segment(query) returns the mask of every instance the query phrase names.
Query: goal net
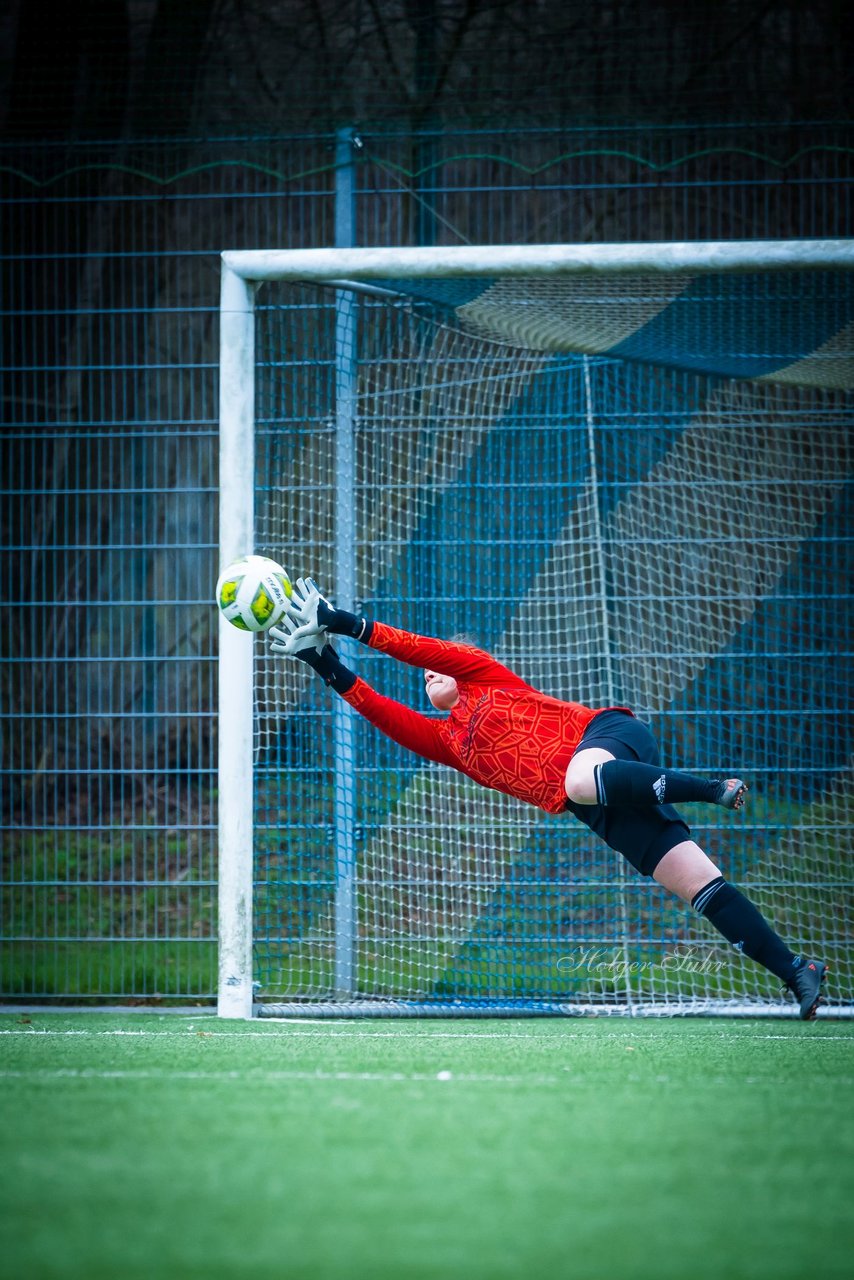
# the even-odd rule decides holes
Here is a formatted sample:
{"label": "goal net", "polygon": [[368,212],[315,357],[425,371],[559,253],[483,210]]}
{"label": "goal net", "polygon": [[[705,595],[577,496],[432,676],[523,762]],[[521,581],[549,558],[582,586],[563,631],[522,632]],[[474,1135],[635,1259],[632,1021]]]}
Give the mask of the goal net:
{"label": "goal net", "polygon": [[[752,788],[743,814],[694,804],[683,810],[695,837],[730,881],[744,889],[794,949],[820,956],[830,964],[829,1011],[853,1005],[850,856],[854,792],[850,665],[852,402],[854,379],[854,275],[847,269],[502,276],[498,262],[491,276],[388,275],[365,284],[267,280],[254,305],[254,524],[251,547],[282,562],[293,576],[311,575],[339,604],[424,635],[464,634],[548,694],[597,706],[629,705],[651,725],[667,763],[709,776],[738,772]],[[794,1007],[770,973],[734,952],[705,921],[633,869],[570,815],[555,818],[405,752],[358,717],[300,663],[272,658],[260,640],[255,646],[252,740],[252,975],[256,1013],[365,1013],[780,1012]],[[345,661],[379,691],[430,714],[420,673],[353,642],[343,642]]]}

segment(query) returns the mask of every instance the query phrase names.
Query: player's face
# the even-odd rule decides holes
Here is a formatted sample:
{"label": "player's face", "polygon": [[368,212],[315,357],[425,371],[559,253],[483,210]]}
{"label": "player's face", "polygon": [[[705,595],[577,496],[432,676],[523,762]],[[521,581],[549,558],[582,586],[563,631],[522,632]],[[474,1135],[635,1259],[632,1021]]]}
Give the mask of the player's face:
{"label": "player's face", "polygon": [[442,711],[450,711],[459,699],[459,693],[455,678],[429,670],[425,670],[425,685],[428,698],[435,709]]}

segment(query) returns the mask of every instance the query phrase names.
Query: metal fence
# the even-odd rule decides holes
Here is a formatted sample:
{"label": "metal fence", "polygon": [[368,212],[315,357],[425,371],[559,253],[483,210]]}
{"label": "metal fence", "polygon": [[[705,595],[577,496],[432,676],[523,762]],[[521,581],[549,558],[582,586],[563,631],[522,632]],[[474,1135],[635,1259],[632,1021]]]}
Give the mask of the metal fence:
{"label": "metal fence", "polygon": [[[335,177],[340,135],[264,139],[0,148],[3,343],[2,536],[8,581],[0,669],[0,822],[3,828],[0,993],[21,999],[207,1000],[215,993],[215,627],[209,597],[217,566],[217,308],[221,249],[317,246],[334,241]],[[482,243],[839,236],[850,230],[854,149],[848,126],[814,125],[691,129],[347,134],[355,168],[357,244]]]}

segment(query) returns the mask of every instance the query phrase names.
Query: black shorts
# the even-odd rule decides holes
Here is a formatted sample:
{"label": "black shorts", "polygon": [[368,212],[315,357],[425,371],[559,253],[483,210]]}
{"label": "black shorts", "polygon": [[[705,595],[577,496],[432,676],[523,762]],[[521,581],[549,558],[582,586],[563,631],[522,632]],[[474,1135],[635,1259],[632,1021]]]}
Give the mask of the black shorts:
{"label": "black shorts", "polygon": [[[664,855],[673,847],[690,838],[690,829],[672,805],[653,805],[646,808],[605,807],[597,805],[580,805],[568,800],[567,809],[605,841],[613,849],[620,853],[642,874],[651,876]],[[592,747],[604,749],[618,759],[633,760],[656,765],[661,764],[657,742],[647,727],[628,713],[616,710],[608,710],[598,714],[589,724],[576,749],[580,751]]]}

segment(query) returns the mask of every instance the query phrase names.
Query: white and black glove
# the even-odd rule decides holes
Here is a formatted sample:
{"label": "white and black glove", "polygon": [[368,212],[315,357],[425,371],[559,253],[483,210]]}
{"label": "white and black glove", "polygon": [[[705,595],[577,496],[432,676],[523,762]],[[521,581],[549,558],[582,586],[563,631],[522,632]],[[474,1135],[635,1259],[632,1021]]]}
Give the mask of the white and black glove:
{"label": "white and black glove", "polygon": [[324,631],[347,636],[367,643],[372,630],[372,624],[365,617],[334,607],[322,594],[312,578],[298,578],[286,606],[288,615],[297,624],[293,632],[294,640],[299,635],[306,637]]}
{"label": "white and black glove", "polygon": [[309,661],[312,654],[319,656],[328,642],[328,633],[324,627],[308,624],[301,624],[294,618],[286,614],[277,625],[270,628],[267,633],[270,639],[270,650],[278,656],[290,656],[297,657],[304,661]]}
{"label": "white and black glove", "polygon": [[341,661],[337,653],[327,641],[327,628],[309,623],[300,624],[294,617],[286,616],[281,626],[269,628],[270,651],[278,656],[293,656],[309,665],[330,686],[340,693],[346,693],[355,683],[356,677]]}

